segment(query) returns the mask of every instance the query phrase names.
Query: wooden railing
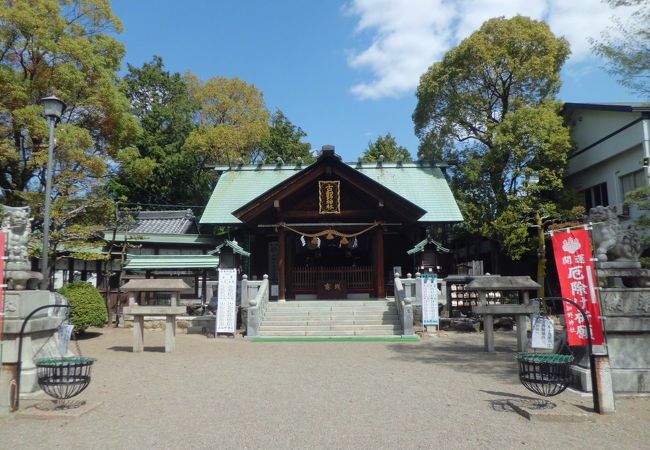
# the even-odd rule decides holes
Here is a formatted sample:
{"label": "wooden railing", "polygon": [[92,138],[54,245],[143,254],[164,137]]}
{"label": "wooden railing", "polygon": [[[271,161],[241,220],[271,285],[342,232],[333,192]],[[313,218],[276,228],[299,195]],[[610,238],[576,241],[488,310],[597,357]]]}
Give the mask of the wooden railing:
{"label": "wooden railing", "polygon": [[372,266],[358,266],[354,267],[346,266],[334,266],[332,267],[294,267],[292,270],[292,282],[294,290],[316,290],[318,281],[346,281],[348,290],[369,290],[373,288]]}

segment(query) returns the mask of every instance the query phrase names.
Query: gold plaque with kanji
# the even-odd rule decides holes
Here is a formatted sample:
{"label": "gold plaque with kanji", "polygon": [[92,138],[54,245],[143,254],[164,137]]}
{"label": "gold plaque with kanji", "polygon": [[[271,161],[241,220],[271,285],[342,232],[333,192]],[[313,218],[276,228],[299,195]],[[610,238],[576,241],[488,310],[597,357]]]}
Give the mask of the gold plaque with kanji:
{"label": "gold plaque with kanji", "polygon": [[337,181],[319,181],[319,214],[340,214],[340,181],[336,180]]}

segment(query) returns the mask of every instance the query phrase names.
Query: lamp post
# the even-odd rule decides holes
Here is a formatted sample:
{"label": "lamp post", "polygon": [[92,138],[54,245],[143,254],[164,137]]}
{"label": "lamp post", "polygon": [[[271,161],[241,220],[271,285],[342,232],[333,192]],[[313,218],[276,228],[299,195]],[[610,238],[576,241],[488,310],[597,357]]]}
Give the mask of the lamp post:
{"label": "lamp post", "polygon": [[49,125],[49,134],[48,153],[46,175],[46,186],[44,206],[43,239],[43,243],[41,259],[41,270],[43,277],[41,288],[46,290],[49,289],[49,236],[50,226],[51,204],[52,177],[53,167],[54,131],[57,122],[59,121],[65,108],[65,103],[55,96],[49,96],[41,99],[41,104],[43,105],[44,113]]}

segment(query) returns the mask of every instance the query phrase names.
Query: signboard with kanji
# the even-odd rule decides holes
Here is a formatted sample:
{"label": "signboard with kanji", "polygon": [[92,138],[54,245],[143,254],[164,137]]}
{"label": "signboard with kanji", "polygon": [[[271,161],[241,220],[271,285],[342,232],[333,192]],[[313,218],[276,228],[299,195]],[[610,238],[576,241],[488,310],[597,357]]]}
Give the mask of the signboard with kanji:
{"label": "signboard with kanji", "polygon": [[319,181],[319,214],[340,214],[340,181],[336,180],[337,181]]}
{"label": "signboard with kanji", "polygon": [[435,326],[439,325],[438,300],[437,278],[436,274],[425,273],[418,279],[421,284],[422,300],[422,323],[426,326],[435,325]]}
{"label": "signboard with kanji", "polygon": [[[566,231],[554,232],[552,238],[554,253],[561,289],[562,296],[575,302],[585,310],[590,324],[592,338],[594,346],[604,344],[604,334],[592,255],[591,241],[587,229],[575,229]],[[588,345],[587,330],[587,325],[582,315],[576,307],[563,301],[569,346]]]}
{"label": "signboard with kanji", "polygon": [[553,349],[554,345],[554,323],[552,319],[542,316],[533,316],[532,321],[532,327],[531,346],[532,348],[547,349]]}
{"label": "signboard with kanji", "polygon": [[218,300],[218,304],[216,324],[216,333],[235,333],[236,325],[236,296],[237,274],[237,269],[219,269]]}

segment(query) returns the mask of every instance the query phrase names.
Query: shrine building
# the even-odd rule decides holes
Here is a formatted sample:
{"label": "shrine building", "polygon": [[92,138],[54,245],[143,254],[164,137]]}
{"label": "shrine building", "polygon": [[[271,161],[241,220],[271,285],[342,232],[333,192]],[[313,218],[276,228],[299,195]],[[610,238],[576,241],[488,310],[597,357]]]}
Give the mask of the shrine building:
{"label": "shrine building", "polygon": [[403,275],[427,267],[444,265],[444,248],[433,238],[444,233],[447,225],[463,221],[462,216],[440,167],[427,161],[401,162],[344,163],[336,153],[333,146],[324,146],[317,160],[309,165],[284,163],[222,166],[215,168],[221,176],[200,220],[201,227],[212,226],[228,230],[229,238],[235,240],[251,257],[221,254],[221,263],[240,268],[252,279],[268,274],[271,285],[271,295],[279,300],[344,299],[384,298],[390,293],[394,271]]}

